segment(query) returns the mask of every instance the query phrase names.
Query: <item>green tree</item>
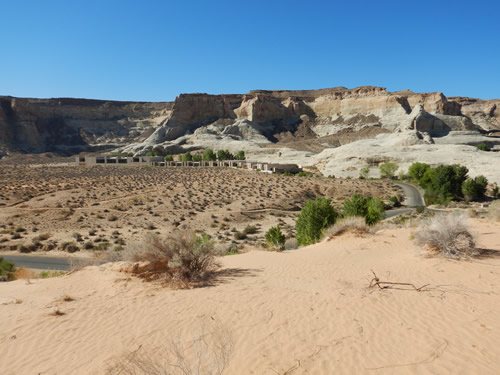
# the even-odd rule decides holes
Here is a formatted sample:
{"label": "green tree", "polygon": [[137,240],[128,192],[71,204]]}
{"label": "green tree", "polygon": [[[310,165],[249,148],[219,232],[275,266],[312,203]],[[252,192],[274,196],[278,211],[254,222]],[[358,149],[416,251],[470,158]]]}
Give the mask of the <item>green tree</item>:
{"label": "green tree", "polygon": [[197,154],[193,156],[193,161],[198,162],[202,161],[202,155]]}
{"label": "green tree", "polygon": [[307,201],[297,218],[296,223],[297,242],[299,246],[312,244],[317,242],[320,238],[324,230],[334,223],[338,215],[337,213],[331,205],[331,200],[321,197],[317,197],[316,199]]}
{"label": "green tree", "polygon": [[344,201],[343,210],[343,215],[347,217],[348,216],[358,216],[365,217],[367,213],[367,203],[368,199],[359,194],[355,194],[349,199]]}
{"label": "green tree", "polygon": [[190,152],[186,152],[182,157],[182,161],[186,162],[194,160],[193,159],[193,158]]}
{"label": "green tree", "polygon": [[172,155],[165,155],[164,158],[165,161],[168,162],[174,161],[174,159]]}
{"label": "green tree", "polygon": [[378,198],[374,197],[367,200],[367,212],[365,217],[365,221],[367,225],[372,225],[381,220],[385,217],[384,210],[385,210],[384,203]]}
{"label": "green tree", "polygon": [[150,151],[146,153],[146,156],[152,156],[150,157],[158,156],[156,152]]}
{"label": "green tree", "polygon": [[235,156],[235,160],[246,160],[245,154],[244,151],[238,151]]}
{"label": "green tree", "polygon": [[284,235],[281,231],[279,225],[272,227],[266,232],[265,237],[266,240],[270,247],[271,247],[279,251],[283,250],[285,246],[286,239]]}
{"label": "green tree", "polygon": [[234,155],[227,150],[218,150],[217,153],[217,158],[219,161],[228,160],[234,160]]}
{"label": "green tree", "polygon": [[388,178],[392,179],[394,177],[395,173],[399,167],[398,166],[398,165],[392,162],[386,162],[379,166],[381,176],[384,178]]}
{"label": "green tree", "polygon": [[212,149],[208,148],[209,149],[206,149],[203,155],[202,159],[205,161],[216,161],[217,158],[216,155]]}
{"label": "green tree", "polygon": [[478,176],[473,179],[472,178],[468,178],[463,182],[462,187],[462,192],[467,200],[475,200],[479,198],[483,198],[488,184],[488,180],[483,176]]}
{"label": "green tree", "polygon": [[413,179],[418,182],[420,182],[424,176],[425,173],[431,168],[429,164],[417,162],[411,165],[408,170],[408,175]]}

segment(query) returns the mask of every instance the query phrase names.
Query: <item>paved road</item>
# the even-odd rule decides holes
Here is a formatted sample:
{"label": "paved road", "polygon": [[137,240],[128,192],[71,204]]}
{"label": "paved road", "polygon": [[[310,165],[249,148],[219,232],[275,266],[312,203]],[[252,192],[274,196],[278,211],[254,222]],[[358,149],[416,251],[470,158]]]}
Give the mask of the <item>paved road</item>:
{"label": "paved road", "polygon": [[406,206],[409,207],[425,206],[424,200],[419,191],[416,187],[410,184],[398,182],[393,183],[402,188],[404,192],[406,202]]}
{"label": "paved road", "polygon": [[18,255],[14,256],[8,255],[0,255],[0,257],[4,258],[6,261],[13,262],[19,267],[23,267],[28,268],[46,270],[53,270],[70,271],[70,261],[73,262],[84,263],[89,261],[83,258],[74,258],[52,257],[46,257],[26,255]]}
{"label": "paved road", "polygon": [[[70,270],[70,260],[73,262],[84,263],[89,261],[83,258],[44,257],[27,255],[24,256],[20,255],[16,256],[4,255],[0,255],[3,258],[8,261],[14,262],[16,266],[37,269],[42,269],[59,270],[66,271]],[[385,212],[385,217],[388,218],[411,211],[413,207],[421,206],[425,206],[423,199],[418,189],[412,185],[399,182],[395,184],[403,189],[405,196],[407,208],[403,208],[391,210]]]}

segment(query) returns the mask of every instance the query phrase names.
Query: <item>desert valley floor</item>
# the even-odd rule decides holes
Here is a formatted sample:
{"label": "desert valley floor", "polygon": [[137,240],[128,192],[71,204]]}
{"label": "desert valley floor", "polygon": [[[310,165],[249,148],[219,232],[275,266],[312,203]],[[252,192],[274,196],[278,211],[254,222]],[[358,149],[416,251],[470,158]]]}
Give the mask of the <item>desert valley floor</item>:
{"label": "desert valley floor", "polygon": [[[0,284],[0,374],[5,375],[40,374],[127,374],[128,363],[160,364],[163,370],[142,372],[150,374],[181,374],[179,364],[185,368],[198,362],[213,369],[221,361],[228,364],[223,374],[285,375],[318,374],[499,374],[500,364],[500,225],[482,218],[472,218],[468,221],[484,255],[470,260],[458,261],[428,256],[413,240],[414,228],[385,226],[366,234],[345,233],[311,246],[279,252],[266,251],[261,245],[266,228],[279,223],[290,238],[294,233],[293,221],[305,201],[319,194],[333,198],[336,207],[355,192],[387,198],[402,193],[389,182],[269,175],[235,169],[99,168],[74,167],[63,162],[38,164],[31,162],[16,165],[1,163],[2,182],[0,194],[0,244],[2,253],[31,252],[38,254],[64,254],[81,257],[120,251],[133,243],[140,245],[146,233],[168,234],[180,229],[209,233],[224,251],[238,247],[243,253],[219,257],[221,267],[207,286],[178,290],[156,282],[147,283],[127,272],[130,263],[118,262],[90,266],[50,279],[28,278]],[[369,287],[375,273],[383,281],[403,284],[390,284],[388,288]],[[257,227],[243,240],[235,236],[249,226]],[[216,374],[206,369],[199,374]]]}

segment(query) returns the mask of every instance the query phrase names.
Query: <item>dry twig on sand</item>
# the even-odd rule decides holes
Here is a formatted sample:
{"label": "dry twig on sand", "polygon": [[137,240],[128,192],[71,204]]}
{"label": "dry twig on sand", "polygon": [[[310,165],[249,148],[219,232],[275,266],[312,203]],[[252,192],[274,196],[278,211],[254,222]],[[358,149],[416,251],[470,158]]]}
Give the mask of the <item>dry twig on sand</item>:
{"label": "dry twig on sand", "polygon": [[399,288],[394,286],[411,286],[416,292],[424,291],[424,288],[430,285],[431,284],[426,284],[422,286],[417,288],[414,284],[410,283],[392,282],[384,281],[380,281],[380,280],[373,270],[371,270],[374,276],[370,282],[369,287],[371,288],[375,286],[377,286],[381,289],[393,289],[410,290],[412,289],[404,288]]}

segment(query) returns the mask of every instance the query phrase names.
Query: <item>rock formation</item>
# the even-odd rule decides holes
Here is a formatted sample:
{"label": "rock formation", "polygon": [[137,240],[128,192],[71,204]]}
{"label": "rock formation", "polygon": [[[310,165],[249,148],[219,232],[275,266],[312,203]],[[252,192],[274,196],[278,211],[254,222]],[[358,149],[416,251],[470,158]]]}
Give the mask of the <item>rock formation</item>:
{"label": "rock formation", "polygon": [[[173,102],[155,103],[121,102],[75,99],[27,99],[0,97],[0,154],[13,151],[36,153],[50,151],[74,153],[105,148],[142,155],[153,150],[162,153],[177,153],[209,147],[217,149],[226,148],[232,151],[244,150],[250,157],[266,160],[294,162],[305,165],[315,165],[326,174],[348,175],[362,165],[370,164],[371,153],[381,160],[394,158],[398,152],[408,153],[401,159],[410,162],[414,150],[446,149],[448,145],[472,145],[482,142],[500,145],[500,138],[485,136],[500,129],[500,100],[483,100],[459,97],[449,99],[441,93],[416,93],[409,91],[390,92],[380,87],[367,86],[351,89],[341,87],[316,90],[288,91],[273,91],[257,90],[241,95],[180,94]],[[331,158],[346,167],[333,168]],[[350,155],[345,162],[342,155]],[[487,157],[481,154],[478,160]]]}

